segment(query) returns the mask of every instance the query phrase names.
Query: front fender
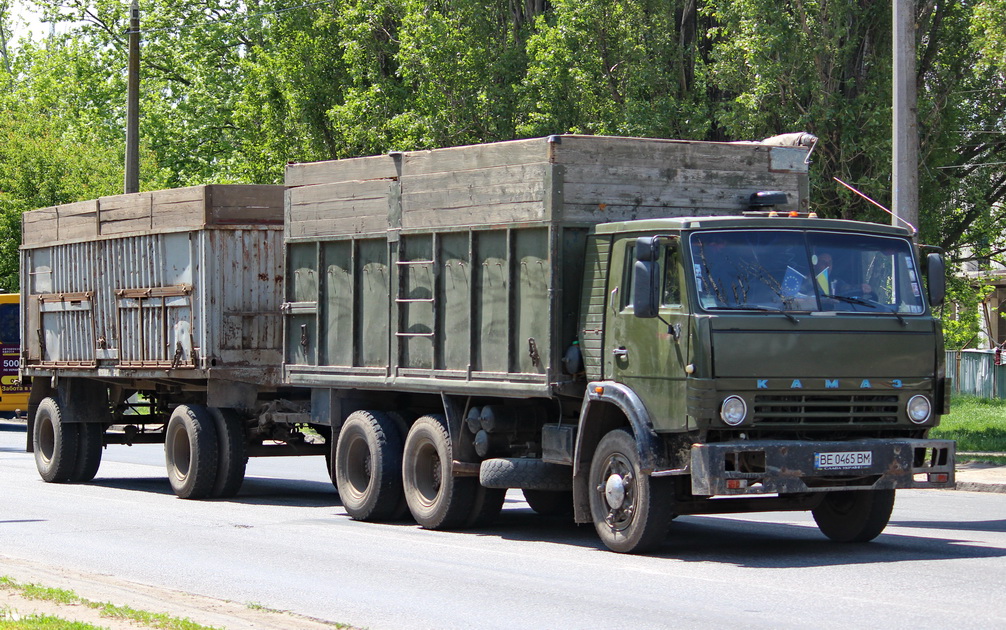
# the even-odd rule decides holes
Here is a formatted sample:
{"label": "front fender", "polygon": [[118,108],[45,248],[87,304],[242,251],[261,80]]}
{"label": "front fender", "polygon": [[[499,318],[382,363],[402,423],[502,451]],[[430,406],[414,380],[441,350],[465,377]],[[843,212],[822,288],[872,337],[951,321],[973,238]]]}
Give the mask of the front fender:
{"label": "front fender", "polygon": [[643,402],[633,390],[625,385],[610,381],[589,382],[581,409],[574,458],[574,477],[580,477],[585,465],[588,469],[596,446],[604,434],[625,424],[624,420],[612,418],[611,408],[618,409],[627,421],[634,435],[642,470],[647,473],[665,466],[661,440],[654,430],[650,415]]}

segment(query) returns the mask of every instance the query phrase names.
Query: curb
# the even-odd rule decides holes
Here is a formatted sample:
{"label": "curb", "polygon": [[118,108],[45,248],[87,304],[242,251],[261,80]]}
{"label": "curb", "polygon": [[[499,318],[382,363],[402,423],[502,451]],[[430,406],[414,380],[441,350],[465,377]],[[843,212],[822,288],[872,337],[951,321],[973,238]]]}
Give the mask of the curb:
{"label": "curb", "polygon": [[958,481],[954,490],[961,491],[981,492],[1000,493],[1006,494],[1006,485],[992,483],[978,482]]}

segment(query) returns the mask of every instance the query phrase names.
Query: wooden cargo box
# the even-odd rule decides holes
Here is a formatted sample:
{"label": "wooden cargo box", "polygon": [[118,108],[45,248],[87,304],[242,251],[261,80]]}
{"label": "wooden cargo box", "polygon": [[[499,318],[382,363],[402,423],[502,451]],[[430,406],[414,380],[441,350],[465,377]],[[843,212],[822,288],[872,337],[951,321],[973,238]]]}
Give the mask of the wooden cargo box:
{"label": "wooden cargo box", "polygon": [[32,211],[24,214],[21,271],[23,360],[29,377],[59,373],[66,376],[192,379],[216,378],[254,383],[278,383],[281,362],[282,242],[283,186],[212,185],[116,196]]}
{"label": "wooden cargo box", "polygon": [[323,387],[392,388],[396,390],[545,397],[571,385],[575,377],[564,372],[561,358],[578,335],[576,329],[583,270],[584,241],[590,227],[596,223],[670,216],[734,214],[746,209],[752,192],[777,189],[788,193],[787,210],[807,207],[807,149],[752,143],[717,143],[581,136],[552,137],[287,166],[286,206],[287,275],[285,375],[291,383]]}

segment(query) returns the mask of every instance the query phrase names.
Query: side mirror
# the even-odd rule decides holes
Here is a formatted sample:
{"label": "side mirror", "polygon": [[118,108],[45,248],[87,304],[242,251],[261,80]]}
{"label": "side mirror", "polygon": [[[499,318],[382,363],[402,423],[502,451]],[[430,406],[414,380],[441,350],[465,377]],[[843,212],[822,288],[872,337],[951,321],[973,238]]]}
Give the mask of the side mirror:
{"label": "side mirror", "polygon": [[660,279],[658,274],[659,242],[657,237],[641,237],[636,240],[635,250],[636,258],[633,268],[633,291],[632,300],[634,315],[641,318],[654,318],[658,316]]}
{"label": "side mirror", "polygon": [[928,253],[926,259],[927,267],[926,271],[928,280],[928,301],[932,307],[937,307],[943,304],[945,298],[946,290],[945,264],[941,255],[937,253]]}

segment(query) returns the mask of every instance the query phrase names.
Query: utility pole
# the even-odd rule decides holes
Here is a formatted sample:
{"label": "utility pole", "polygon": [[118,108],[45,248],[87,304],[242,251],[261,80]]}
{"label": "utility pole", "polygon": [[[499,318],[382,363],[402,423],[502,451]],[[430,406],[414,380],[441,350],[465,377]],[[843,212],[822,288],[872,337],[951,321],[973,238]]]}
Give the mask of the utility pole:
{"label": "utility pole", "polygon": [[140,25],[138,0],[131,0],[130,17],[128,36],[128,66],[127,89],[125,168],[124,193],[129,193],[139,192],[139,98],[140,76]]}
{"label": "utility pole", "polygon": [[918,187],[918,164],[919,144],[917,114],[916,45],[916,0],[893,0],[893,153],[892,157],[893,211],[892,224],[904,226],[905,220],[915,228],[919,228]]}

